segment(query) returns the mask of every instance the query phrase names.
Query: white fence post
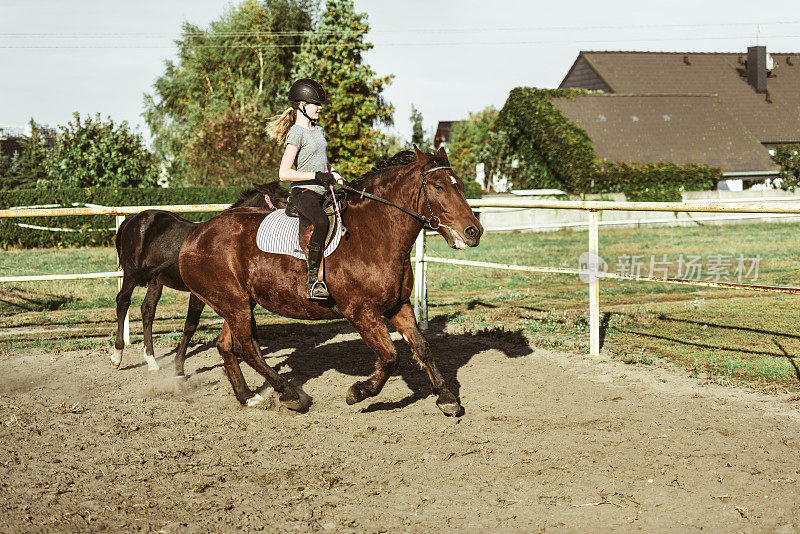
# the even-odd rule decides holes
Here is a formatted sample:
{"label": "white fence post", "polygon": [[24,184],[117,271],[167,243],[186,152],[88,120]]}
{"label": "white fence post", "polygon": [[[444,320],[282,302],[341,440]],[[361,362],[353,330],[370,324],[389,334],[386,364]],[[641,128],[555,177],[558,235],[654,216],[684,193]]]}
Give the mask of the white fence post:
{"label": "white fence post", "polygon": [[415,245],[415,250],[414,299],[414,311],[418,324],[421,329],[427,329],[428,325],[427,302],[425,249],[426,245],[425,230],[423,229],[418,236]]}
{"label": "white fence post", "polygon": [[[129,318],[129,314],[127,311],[126,314],[123,325],[123,340],[126,345],[130,345],[130,335]],[[115,217],[116,223],[116,231],[118,232],[120,227],[125,219],[125,215],[118,215]],[[118,293],[122,287],[123,279],[118,277]],[[119,256],[118,261],[119,263]]]}
{"label": "white fence post", "polygon": [[589,224],[589,302],[590,356],[599,356],[600,352],[600,322],[599,299],[599,281],[598,272],[600,265],[600,261],[598,251],[598,223],[599,219],[597,210],[588,210]]}

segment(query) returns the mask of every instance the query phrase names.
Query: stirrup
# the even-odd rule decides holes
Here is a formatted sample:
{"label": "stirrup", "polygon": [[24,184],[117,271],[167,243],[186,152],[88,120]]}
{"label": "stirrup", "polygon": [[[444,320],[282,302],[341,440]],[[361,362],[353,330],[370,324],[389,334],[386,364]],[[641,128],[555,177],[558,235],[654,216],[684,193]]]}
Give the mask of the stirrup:
{"label": "stirrup", "polygon": [[324,281],[317,280],[308,286],[307,293],[307,297],[312,300],[327,300],[330,296],[328,289]]}

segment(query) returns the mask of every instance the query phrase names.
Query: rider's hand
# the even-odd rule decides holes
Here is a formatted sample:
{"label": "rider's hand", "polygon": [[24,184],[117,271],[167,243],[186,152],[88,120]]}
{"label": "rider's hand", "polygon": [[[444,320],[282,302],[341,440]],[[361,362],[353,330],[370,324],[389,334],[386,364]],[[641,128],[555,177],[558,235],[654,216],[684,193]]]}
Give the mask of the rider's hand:
{"label": "rider's hand", "polygon": [[[323,172],[315,172],[315,180],[319,183],[326,186],[330,186],[337,182],[337,180],[333,173]],[[338,177],[341,179],[341,176]]]}
{"label": "rider's hand", "polygon": [[344,184],[345,181],[344,180],[342,176],[336,171],[332,171],[333,176],[337,183],[340,184]]}

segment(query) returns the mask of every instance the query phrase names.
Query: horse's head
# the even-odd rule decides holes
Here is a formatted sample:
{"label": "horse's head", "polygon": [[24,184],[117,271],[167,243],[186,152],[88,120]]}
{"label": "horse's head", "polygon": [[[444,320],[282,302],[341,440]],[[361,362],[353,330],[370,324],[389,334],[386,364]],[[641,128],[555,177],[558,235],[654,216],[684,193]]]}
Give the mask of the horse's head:
{"label": "horse's head", "polygon": [[463,183],[450,166],[448,159],[443,147],[433,156],[424,153],[415,147],[418,169],[422,176],[417,211],[433,219],[431,226],[443,236],[451,248],[459,249],[478,246],[483,228],[465,199]]}
{"label": "horse's head", "polygon": [[286,207],[290,193],[285,188],[281,186],[279,182],[272,182],[264,184],[253,184],[253,186],[257,192],[264,196],[264,200],[269,207],[270,201],[276,209],[282,209]]}

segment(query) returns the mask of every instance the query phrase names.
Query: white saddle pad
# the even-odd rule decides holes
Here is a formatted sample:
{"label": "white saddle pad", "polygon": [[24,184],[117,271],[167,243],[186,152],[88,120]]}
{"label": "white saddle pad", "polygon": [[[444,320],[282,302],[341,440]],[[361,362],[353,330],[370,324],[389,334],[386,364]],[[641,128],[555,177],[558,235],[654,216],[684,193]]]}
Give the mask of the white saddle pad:
{"label": "white saddle pad", "polygon": [[[266,216],[260,225],[256,237],[256,242],[259,249],[265,252],[289,255],[299,259],[307,259],[307,254],[299,247],[299,218],[285,216],[285,209],[278,209]],[[336,250],[340,241],[346,230],[338,222],[330,243],[323,253],[326,257]]]}

